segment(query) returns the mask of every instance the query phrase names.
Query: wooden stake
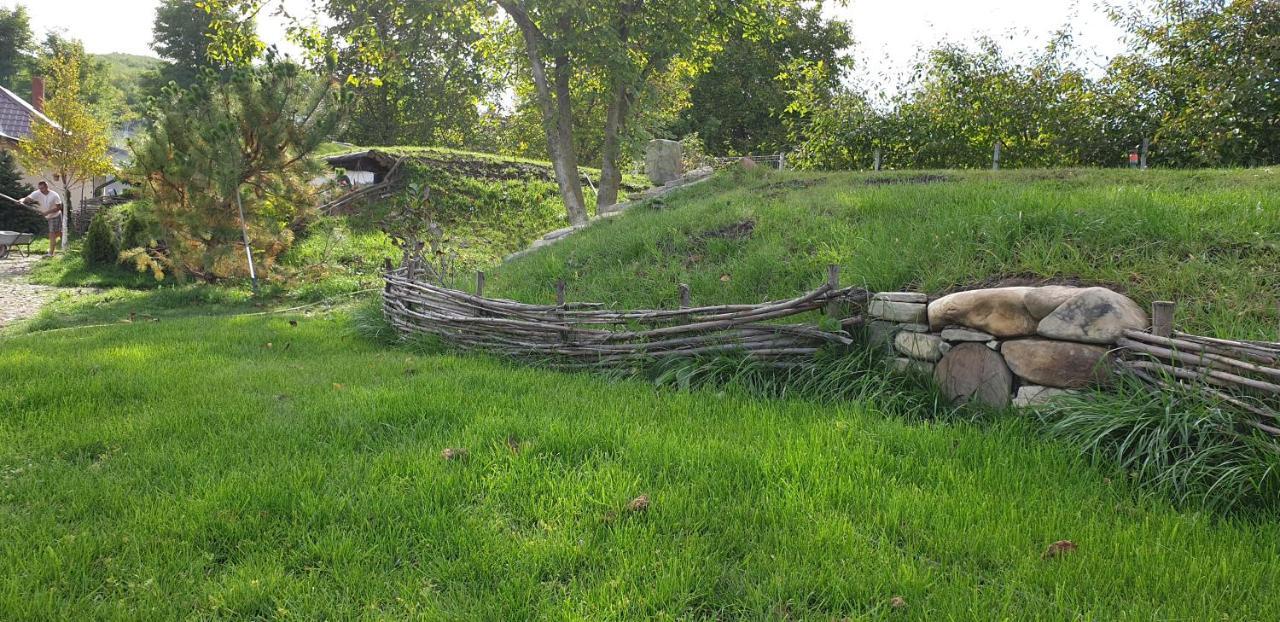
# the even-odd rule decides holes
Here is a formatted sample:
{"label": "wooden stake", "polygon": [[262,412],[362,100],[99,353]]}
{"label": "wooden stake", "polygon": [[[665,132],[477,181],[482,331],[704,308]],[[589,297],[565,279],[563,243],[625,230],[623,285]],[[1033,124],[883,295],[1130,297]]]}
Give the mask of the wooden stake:
{"label": "wooden stake", "polygon": [[680,283],[678,289],[679,289],[680,307],[682,309],[686,309],[691,307],[691,292],[688,284]]}
{"label": "wooden stake", "polygon": [[996,171],[1000,170],[1000,163],[1002,147],[1002,142],[997,140],[994,144],[993,158],[992,165],[992,170]]}
{"label": "wooden stake", "polygon": [[1152,334],[1161,337],[1168,338],[1172,336],[1173,330],[1174,313],[1176,307],[1176,303],[1169,301],[1156,301],[1152,303]]}
{"label": "wooden stake", "polygon": [[874,162],[873,169],[877,172],[881,170],[882,162],[882,150],[878,148],[874,150]]}
{"label": "wooden stake", "polygon": [[[840,266],[836,264],[832,264],[828,266],[828,275],[827,284],[831,290],[838,290],[840,281]],[[837,300],[833,300],[827,303],[825,313],[828,318],[839,321],[840,304]]]}
{"label": "wooden stake", "polygon": [[1148,156],[1150,141],[1149,137],[1143,137],[1141,145],[1140,158],[1140,163],[1139,168],[1145,171],[1148,167]]}
{"label": "wooden stake", "polygon": [[562,278],[555,283],[556,299],[556,307],[564,307],[566,300],[565,294],[566,288],[566,283]]}
{"label": "wooden stake", "polygon": [[476,271],[476,288],[475,295],[478,297],[483,297],[486,281],[486,274],[482,271]]}

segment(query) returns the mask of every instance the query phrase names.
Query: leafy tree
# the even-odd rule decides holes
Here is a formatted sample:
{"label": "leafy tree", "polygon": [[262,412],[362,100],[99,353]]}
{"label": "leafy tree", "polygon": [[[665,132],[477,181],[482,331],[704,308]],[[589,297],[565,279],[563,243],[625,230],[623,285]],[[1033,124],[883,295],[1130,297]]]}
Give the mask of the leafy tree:
{"label": "leafy tree", "polygon": [[[67,218],[72,205],[71,189],[111,171],[113,166],[107,152],[109,141],[106,123],[96,116],[88,103],[81,98],[81,54],[62,54],[51,60],[48,65],[52,95],[45,100],[45,113],[57,126],[44,123],[33,124],[30,139],[18,143],[18,158],[28,170],[46,170],[54,173],[61,184],[65,209],[62,213],[63,232],[67,231]],[[62,248],[66,250],[69,237],[63,233]]]}
{"label": "leafy tree", "polygon": [[209,59],[208,53],[210,42],[209,33],[216,16],[207,9],[201,0],[163,0],[157,7],[153,24],[153,39],[151,47],[165,63],[148,78],[150,90],[157,96],[163,86],[172,82],[183,88],[187,88],[199,81],[203,69],[215,66]]}
{"label": "leafy tree", "polygon": [[353,102],[346,130],[347,139],[364,145],[427,144],[458,147],[472,142],[479,122],[481,104],[498,90],[484,57],[484,39],[489,10],[485,4],[460,0],[414,0],[356,5],[344,0],[328,0],[323,4],[331,24],[321,33],[307,39],[313,52],[326,63],[325,70],[346,78]]}
{"label": "leafy tree", "polygon": [[24,6],[20,4],[11,9],[0,7],[0,85],[15,91],[19,90],[18,80],[28,65],[33,41],[29,23],[29,17]]}
{"label": "leafy tree", "polygon": [[1161,120],[1155,134],[1162,160],[1176,165],[1193,166],[1254,165],[1280,162],[1280,0],[1153,0],[1130,13],[1118,13],[1115,18],[1129,29],[1136,41],[1132,54],[1112,64],[1114,82],[1127,84],[1135,105],[1156,110]]}
{"label": "leafy tree", "polygon": [[[66,38],[56,32],[49,32],[43,41],[36,69],[48,77],[56,74],[58,64],[67,64],[71,58],[77,67],[76,97],[83,102],[97,119],[109,127],[114,127],[131,117],[123,92],[113,82],[110,68],[106,61],[87,53],[81,41]],[[57,80],[50,80],[47,84],[46,98],[52,98],[65,85]]]}
{"label": "leafy tree", "polygon": [[786,0],[757,0],[753,1],[635,0],[607,3],[555,0],[493,0],[512,20],[521,38],[550,155],[571,223],[584,223],[588,217],[577,169],[579,160],[575,138],[572,80],[585,74],[601,81],[605,94],[601,163],[602,179],[598,194],[599,206],[615,201],[620,180],[621,137],[634,115],[634,103],[653,77],[668,70],[674,62],[705,57],[702,51],[721,44],[729,24],[736,22],[749,24],[744,36],[760,36],[770,24],[759,8],[793,3]]}
{"label": "leafy tree", "polygon": [[[789,144],[787,124],[794,126],[804,119],[785,119],[808,107],[791,107],[793,92],[800,88],[800,80],[805,79],[812,106],[830,98],[839,87],[841,77],[851,65],[844,51],[854,43],[847,23],[823,19],[821,3],[781,7],[769,16],[779,25],[773,37],[747,38],[742,24],[732,24],[723,50],[714,54],[707,70],[696,77],[690,90],[689,104],[672,129],[678,136],[697,132],[709,149],[720,154],[741,154],[779,151]],[[822,74],[804,73],[803,68],[823,64]]]}
{"label": "leafy tree", "polygon": [[238,67],[221,79],[211,74],[189,89],[167,88],[165,99],[157,103],[159,116],[148,138],[135,147],[135,168],[149,195],[152,215],[158,224],[160,240],[168,255],[162,256],[138,248],[130,251],[140,268],[150,268],[160,276],[165,268],[209,282],[247,274],[246,242],[258,267],[269,273],[276,258],[292,244],[294,228],[305,223],[315,198],[308,182],[316,172],[310,155],[334,131],[337,118],[329,84],[270,54],[255,64]]}

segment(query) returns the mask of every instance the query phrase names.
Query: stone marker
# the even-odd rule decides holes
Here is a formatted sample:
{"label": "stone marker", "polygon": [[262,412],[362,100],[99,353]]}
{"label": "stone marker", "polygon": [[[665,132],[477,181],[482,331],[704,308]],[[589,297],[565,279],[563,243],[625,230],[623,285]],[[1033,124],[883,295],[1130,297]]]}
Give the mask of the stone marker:
{"label": "stone marker", "polygon": [[924,324],[928,322],[928,308],[926,304],[897,302],[882,300],[872,300],[869,304],[867,310],[869,315],[875,318],[901,323]]}
{"label": "stone marker", "polygon": [[936,331],[954,325],[981,330],[997,337],[1013,337],[1034,335],[1039,321],[1029,313],[1023,301],[1031,287],[1011,287],[966,291],[949,295],[934,301],[928,305],[928,320],[932,329]]}
{"label": "stone marker", "polygon": [[899,332],[895,338],[895,348],[902,354],[912,359],[933,362],[937,361],[943,357],[940,348],[943,343],[941,338],[935,335],[910,332]]}
{"label": "stone marker", "polygon": [[650,141],[646,147],[645,166],[646,174],[654,185],[663,185],[668,182],[680,178],[683,172],[683,150],[680,142],[660,139]]}
{"label": "stone marker", "polygon": [[1148,326],[1148,317],[1144,310],[1127,297],[1105,288],[1096,287],[1082,290],[1043,319],[1038,325],[1037,334],[1047,338],[1103,344],[1112,344],[1123,335],[1124,329],[1143,330]]}
{"label": "stone marker", "polygon": [[1059,397],[1079,395],[1077,391],[1047,387],[1038,385],[1024,385],[1018,389],[1017,395],[1013,398],[1013,406],[1021,408],[1045,405]]}
{"label": "stone marker", "polygon": [[1012,389],[1012,374],[1000,354],[979,343],[968,342],[956,345],[943,357],[934,370],[934,378],[943,395],[954,402],[974,401],[998,408],[1006,407],[1010,404]]}
{"label": "stone marker", "polygon": [[1109,379],[1109,362],[1107,358],[1108,349],[1100,346],[1033,338],[1007,341],[1002,344],[1001,352],[1012,372],[1029,383],[1057,388],[1081,388],[1094,384],[1106,383]]}

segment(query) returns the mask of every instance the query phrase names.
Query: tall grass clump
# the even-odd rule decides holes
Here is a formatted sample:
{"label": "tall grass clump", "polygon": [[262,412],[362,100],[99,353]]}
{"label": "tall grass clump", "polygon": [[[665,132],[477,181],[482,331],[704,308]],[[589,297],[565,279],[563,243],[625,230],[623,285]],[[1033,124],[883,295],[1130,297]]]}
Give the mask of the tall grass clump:
{"label": "tall grass clump", "polygon": [[1239,413],[1201,393],[1178,385],[1158,391],[1127,377],[1106,392],[1058,401],[1038,411],[1046,434],[1071,445],[1095,463],[1117,467],[1147,493],[1163,495],[1184,506],[1196,506],[1223,512],[1266,506],[1280,490],[1280,445],[1273,439],[1240,424]]}

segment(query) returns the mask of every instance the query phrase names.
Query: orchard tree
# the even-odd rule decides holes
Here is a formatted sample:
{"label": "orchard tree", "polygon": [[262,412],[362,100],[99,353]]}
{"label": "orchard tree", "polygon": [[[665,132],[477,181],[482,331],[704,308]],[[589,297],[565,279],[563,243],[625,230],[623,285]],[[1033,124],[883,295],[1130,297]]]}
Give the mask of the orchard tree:
{"label": "orchard tree", "polygon": [[[48,65],[52,95],[45,100],[44,112],[56,125],[37,123],[32,125],[30,138],[18,144],[19,159],[27,170],[45,170],[55,174],[62,187],[65,208],[62,213],[63,232],[67,231],[68,214],[72,206],[71,189],[112,171],[113,166],[107,152],[109,143],[107,124],[95,116],[89,104],[82,99],[80,88],[81,76],[80,57],[72,53],[55,57]],[[62,236],[62,250],[67,250],[68,235]]]}

